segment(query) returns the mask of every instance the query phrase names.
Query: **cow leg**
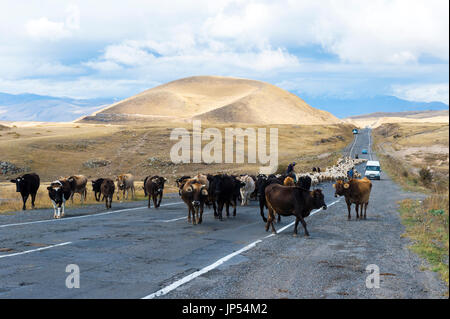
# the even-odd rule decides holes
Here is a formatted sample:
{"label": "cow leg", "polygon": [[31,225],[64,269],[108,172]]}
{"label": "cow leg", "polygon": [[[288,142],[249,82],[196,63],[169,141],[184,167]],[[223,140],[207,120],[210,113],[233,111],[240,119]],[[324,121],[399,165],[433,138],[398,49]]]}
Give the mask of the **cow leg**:
{"label": "cow leg", "polygon": [[35,203],[36,193],[32,193],[31,195],[32,209],[36,208],[35,207]]}
{"label": "cow leg", "polygon": [[187,219],[189,224],[191,221],[191,205],[188,205],[188,218]]}
{"label": "cow leg", "polygon": [[281,219],[281,215],[279,214],[278,213],[277,219],[277,223],[280,223]]}
{"label": "cow leg", "polygon": [[222,221],[223,219],[222,212],[224,204],[225,203],[221,201],[219,202],[218,203],[218,218]]}
{"label": "cow leg", "polygon": [[298,224],[300,221],[300,220],[297,216],[296,218],[294,228],[294,234],[293,234],[296,238],[297,234],[297,230]]}
{"label": "cow leg", "polygon": [[233,208],[233,215],[235,218],[236,214],[237,208],[237,203],[236,199],[234,199],[231,204],[232,204]]}
{"label": "cow leg", "polygon": [[368,205],[368,201],[366,204],[365,202],[364,209],[364,219],[366,219],[366,214]]}
{"label": "cow leg", "polygon": [[347,202],[348,214],[348,220],[352,219],[351,218],[351,203]]}
{"label": "cow leg", "polygon": [[157,197],[157,206],[155,207],[160,207],[160,206],[162,199],[162,194],[158,194]]}
{"label": "cow leg", "polygon": [[148,208],[151,208],[151,196],[152,195],[148,194]]}
{"label": "cow leg", "polygon": [[52,199],[52,204],[54,209],[54,213],[53,218],[56,218],[56,204]]}
{"label": "cow leg", "polygon": [[359,207],[360,205],[357,203],[355,203],[356,218],[357,221],[359,218],[359,213],[358,215]]}
{"label": "cow leg", "polygon": [[214,199],[212,202],[214,212],[214,216],[216,220],[218,218],[218,214],[217,209],[216,202]]}
{"label": "cow leg", "polygon": [[300,222],[301,222],[303,227],[304,227],[305,232],[305,236],[310,236],[308,231],[307,228],[306,222],[304,221],[303,217],[300,217]]}
{"label": "cow leg", "polygon": [[62,208],[62,212],[60,217],[64,217],[65,213],[65,199],[63,198]]}
{"label": "cow leg", "polygon": [[260,214],[264,222],[267,222],[267,218],[264,215],[264,208],[265,204],[264,201],[260,200],[259,202],[260,206]]}
{"label": "cow leg", "polygon": [[152,198],[153,196],[153,203],[155,208],[157,208],[158,207],[157,202],[157,195],[153,195]]}
{"label": "cow leg", "polygon": [[204,207],[203,204],[200,206],[200,214],[198,222],[200,224],[202,223],[202,219]]}
{"label": "cow leg", "polygon": [[23,203],[23,208],[21,209],[26,210],[26,202],[28,198],[29,195],[28,194],[26,195],[22,195]]}

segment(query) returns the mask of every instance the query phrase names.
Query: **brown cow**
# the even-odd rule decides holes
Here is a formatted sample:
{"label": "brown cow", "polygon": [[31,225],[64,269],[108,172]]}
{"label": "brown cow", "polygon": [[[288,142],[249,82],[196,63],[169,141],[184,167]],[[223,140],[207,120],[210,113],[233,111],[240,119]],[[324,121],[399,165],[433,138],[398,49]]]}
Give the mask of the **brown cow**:
{"label": "brown cow", "polygon": [[[356,218],[363,218],[363,213],[362,211],[364,207],[364,219],[366,219],[366,214],[367,208],[369,201],[372,184],[370,180],[366,178],[360,179],[351,179],[346,182],[339,179],[333,186],[335,189],[335,197],[341,196],[345,196],[346,201],[348,210],[348,220],[352,219],[351,218],[351,204],[355,203]],[[358,215],[358,211],[360,208],[360,215]]]}
{"label": "brown cow", "polygon": [[151,199],[153,198],[154,207],[157,208],[159,207],[163,196],[164,184],[164,183],[168,180],[163,177],[157,176],[151,176],[153,177],[148,176],[144,181],[144,186],[145,194],[148,195],[148,208],[152,207],[151,206]]}
{"label": "brown cow", "polygon": [[265,229],[267,232],[271,224],[273,234],[276,233],[273,223],[275,218],[274,214],[277,213],[278,215],[289,216],[293,215],[296,216],[294,231],[294,236],[296,236],[298,223],[301,222],[305,231],[305,236],[309,236],[304,218],[308,217],[313,209],[323,208],[325,210],[327,207],[324,200],[324,195],[320,189],[309,191],[296,186],[295,187],[285,186],[277,184],[269,184],[264,191],[269,212]]}
{"label": "brown cow", "polygon": [[289,176],[287,176],[284,180],[283,185],[286,186],[295,186],[295,182],[293,178]]}
{"label": "brown cow", "polygon": [[130,189],[131,191],[131,195],[133,200],[135,196],[134,177],[132,174],[121,174],[117,176],[116,180],[118,189],[117,194],[117,200],[119,200],[119,196],[120,192],[119,189],[123,191],[122,201],[125,196],[125,191],[126,193],[126,200],[128,200],[128,196]]}
{"label": "brown cow", "polygon": [[115,186],[114,181],[108,178],[104,178],[100,186],[100,191],[103,196],[103,200],[104,198],[105,200],[106,209],[111,208],[112,201],[114,192],[115,190]]}
{"label": "brown cow", "polygon": [[207,200],[208,196],[208,190],[207,186],[196,180],[191,179],[186,181],[181,192],[181,197],[188,207],[188,222],[191,223],[191,211],[192,213],[192,221],[193,225],[202,223],[202,218],[205,201]]}
{"label": "brown cow", "polygon": [[70,184],[71,194],[70,198],[73,205],[73,198],[75,193],[81,194],[80,195],[82,205],[85,199],[86,199],[87,193],[87,188],[86,188],[88,180],[84,175],[72,175],[72,176],[61,178],[60,181],[66,181]]}

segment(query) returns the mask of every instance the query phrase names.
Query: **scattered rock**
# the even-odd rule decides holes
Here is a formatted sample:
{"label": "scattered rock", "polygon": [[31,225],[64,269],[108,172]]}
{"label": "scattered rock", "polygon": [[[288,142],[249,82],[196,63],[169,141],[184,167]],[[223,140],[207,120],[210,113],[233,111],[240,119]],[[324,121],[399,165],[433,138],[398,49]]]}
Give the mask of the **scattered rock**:
{"label": "scattered rock", "polygon": [[20,168],[18,167],[14,164],[10,162],[4,161],[0,161],[0,174],[7,175],[16,174],[29,171],[31,169],[28,167]]}
{"label": "scattered rock", "polygon": [[83,166],[89,168],[94,168],[103,167],[107,166],[111,164],[111,161],[107,160],[99,159],[91,159],[83,163]]}
{"label": "scattered rock", "polygon": [[155,157],[149,157],[146,164],[149,166],[157,167],[166,166],[175,166],[176,164],[170,161],[163,161]]}

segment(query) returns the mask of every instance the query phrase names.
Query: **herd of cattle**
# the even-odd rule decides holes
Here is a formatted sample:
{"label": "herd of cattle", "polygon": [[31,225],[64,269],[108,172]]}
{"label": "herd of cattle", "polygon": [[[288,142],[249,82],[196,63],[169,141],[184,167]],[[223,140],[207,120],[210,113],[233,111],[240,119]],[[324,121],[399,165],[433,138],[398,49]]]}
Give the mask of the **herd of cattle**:
{"label": "herd of cattle", "polygon": [[[309,235],[304,218],[310,215],[312,209],[327,208],[323,193],[319,188],[311,190],[311,186],[326,181],[336,182],[333,186],[335,190],[335,197],[344,196],[347,204],[348,212],[348,219],[350,219],[351,204],[355,204],[356,218],[365,218],[372,185],[367,178],[360,179],[361,175],[355,171],[354,177],[348,181],[346,171],[365,160],[359,159],[341,158],[336,165],[325,169],[313,168],[312,173],[283,175],[229,175],[225,174],[186,176],[180,177],[176,181],[180,196],[188,208],[187,222],[194,224],[201,224],[205,205],[213,208],[215,219],[223,220],[223,210],[225,206],[226,217],[230,215],[230,205],[233,209],[232,215],[236,216],[237,204],[239,200],[243,207],[252,199],[259,201],[259,212],[265,224],[266,232],[270,226],[275,234],[274,222],[277,218],[279,223],[281,216],[296,216],[294,235],[296,235],[298,223],[301,222],[307,236]],[[65,201],[71,199],[73,203],[73,194],[80,194],[82,204],[86,197],[88,179],[82,175],[75,175],[54,180],[47,188],[49,197],[54,207],[54,218],[60,218],[64,216]],[[119,201],[121,192],[123,198],[128,199],[129,191],[135,197],[134,177],[130,174],[123,174],[116,177],[116,184],[111,178],[100,178],[91,181],[96,201],[105,201],[106,209],[110,208],[115,191]],[[41,181],[36,173],[29,173],[10,181],[16,184],[16,191],[21,193],[23,202],[23,209],[26,210],[26,201],[31,195],[31,204],[34,209],[36,194]],[[148,199],[148,207],[151,208],[151,200],[156,208],[160,207],[166,179],[160,176],[149,176],[144,179],[143,187],[145,195]],[[268,209],[268,217],[263,213]]]}

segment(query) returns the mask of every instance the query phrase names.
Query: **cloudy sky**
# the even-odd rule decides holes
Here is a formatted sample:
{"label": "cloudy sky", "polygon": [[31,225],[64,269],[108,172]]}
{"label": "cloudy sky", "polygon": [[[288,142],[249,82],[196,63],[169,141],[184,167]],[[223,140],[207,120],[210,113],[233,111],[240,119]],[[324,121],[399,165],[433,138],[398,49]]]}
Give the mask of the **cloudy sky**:
{"label": "cloudy sky", "polygon": [[301,96],[340,98],[354,98],[389,95],[412,101],[434,101],[449,102],[449,0],[345,0],[209,1],[77,0],[70,1],[54,0],[2,0],[0,14],[0,92],[15,93],[27,92],[48,95],[80,98],[111,97],[123,98],[165,82],[193,75],[223,75],[263,80],[282,87]]}

